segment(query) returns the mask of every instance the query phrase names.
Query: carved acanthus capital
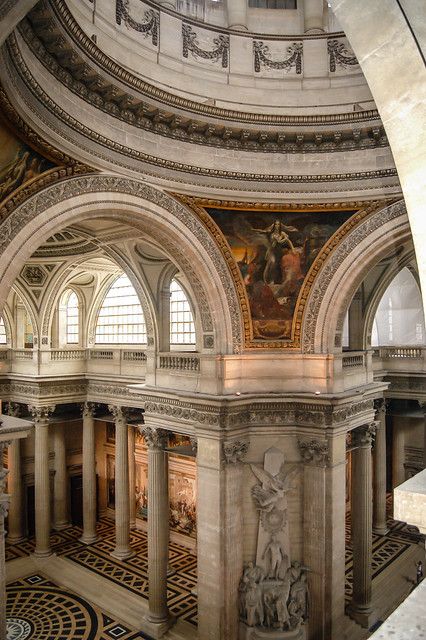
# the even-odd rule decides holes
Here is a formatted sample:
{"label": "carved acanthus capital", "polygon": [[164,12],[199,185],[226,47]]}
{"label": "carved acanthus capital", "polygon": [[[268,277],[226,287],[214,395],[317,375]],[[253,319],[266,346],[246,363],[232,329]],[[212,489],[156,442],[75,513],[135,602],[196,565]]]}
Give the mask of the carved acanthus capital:
{"label": "carved acanthus capital", "polygon": [[383,398],[379,398],[374,400],[374,407],[376,414],[377,420],[381,416],[385,415],[388,410],[390,405],[390,401],[387,399]]}
{"label": "carved acanthus capital", "polygon": [[85,403],[81,405],[83,419],[88,418],[93,418],[95,413],[96,404],[91,402],[85,402]]}
{"label": "carved acanthus capital", "polygon": [[298,441],[299,450],[304,463],[307,463],[324,466],[328,463],[329,457],[329,450],[328,443],[315,440],[309,441]]}
{"label": "carved acanthus capital", "polygon": [[139,428],[140,432],[143,436],[147,445],[148,449],[157,450],[163,450],[167,447],[168,441],[168,431],[163,429],[145,426]]}
{"label": "carved acanthus capital", "polygon": [[418,400],[418,402],[419,406],[423,413],[426,418],[426,401],[424,400]]}
{"label": "carved acanthus capital", "polygon": [[236,464],[242,462],[247,453],[249,446],[248,442],[244,440],[236,440],[232,441],[223,443],[223,452],[226,463],[231,464]]}
{"label": "carved acanthus capital", "polygon": [[55,405],[38,406],[34,405],[28,405],[28,409],[31,414],[34,421],[36,423],[48,422],[49,418],[53,413],[55,409]]}
{"label": "carved acanthus capital", "polygon": [[374,437],[376,430],[376,421],[371,423],[357,428],[352,431],[352,446],[356,448],[357,447],[371,447],[374,441]]}
{"label": "carved acanthus capital", "polygon": [[20,405],[17,403],[13,402],[9,402],[7,406],[7,415],[14,417],[19,417],[20,413]]}
{"label": "carved acanthus capital", "polygon": [[198,442],[197,437],[193,436],[190,437],[190,442],[191,448],[195,456],[197,455]]}
{"label": "carved acanthus capital", "polygon": [[126,408],[118,405],[108,405],[108,409],[112,415],[116,423],[124,421],[126,421],[127,417],[127,413]]}

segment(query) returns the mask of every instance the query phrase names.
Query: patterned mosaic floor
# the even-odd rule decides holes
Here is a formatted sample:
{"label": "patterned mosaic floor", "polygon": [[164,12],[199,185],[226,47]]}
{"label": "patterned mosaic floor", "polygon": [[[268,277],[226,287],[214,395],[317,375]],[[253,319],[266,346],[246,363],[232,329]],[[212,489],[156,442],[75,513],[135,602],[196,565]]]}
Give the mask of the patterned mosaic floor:
{"label": "patterned mosaic floor", "polygon": [[[99,541],[92,545],[85,545],[78,541],[82,531],[80,527],[71,527],[63,531],[52,534],[51,539],[52,550],[58,555],[63,556],[143,597],[148,599],[147,534],[139,530],[131,531],[131,545],[136,555],[124,562],[109,556],[115,545],[115,531],[113,521],[103,518],[97,525]],[[194,594],[197,580],[196,556],[190,554],[187,548],[170,542],[169,550],[168,603],[171,614],[195,625],[197,624],[197,598]],[[31,554],[34,549],[34,538],[13,546],[6,546],[6,559],[9,560]]]}
{"label": "patterned mosaic floor", "polygon": [[[393,511],[392,494],[388,494],[387,499],[387,525],[390,531],[384,537],[373,533],[372,550],[372,574],[373,580],[387,567],[407,550],[412,545],[418,545],[420,539],[424,539],[420,535],[417,528],[406,524],[402,522],[393,520],[392,515]],[[348,602],[352,598],[352,575],[353,557],[351,539],[351,522],[349,513],[346,519],[346,552],[345,564],[346,568],[345,573],[345,597]]]}
{"label": "patterned mosaic floor", "polygon": [[41,574],[36,574],[9,584],[7,590],[7,607],[8,629],[7,640],[134,640],[149,637],[141,633],[133,631],[122,624],[109,617],[99,609],[72,592],[59,587]]}

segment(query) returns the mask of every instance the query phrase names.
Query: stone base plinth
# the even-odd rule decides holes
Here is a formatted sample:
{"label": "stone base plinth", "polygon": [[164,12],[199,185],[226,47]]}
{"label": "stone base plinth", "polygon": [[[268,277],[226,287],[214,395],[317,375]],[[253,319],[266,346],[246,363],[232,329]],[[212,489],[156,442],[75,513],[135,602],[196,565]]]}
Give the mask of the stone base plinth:
{"label": "stone base plinth", "polygon": [[347,610],[349,617],[362,627],[368,629],[376,622],[378,618],[376,613],[369,607],[357,607],[353,605],[350,605]]}
{"label": "stone base plinth", "polygon": [[170,628],[174,624],[176,620],[174,617],[170,617],[165,620],[157,621],[149,616],[149,614],[143,618],[143,623],[142,630],[156,640],[163,637]]}
{"label": "stone base plinth", "polygon": [[304,626],[299,626],[294,629],[290,630],[268,629],[260,627],[249,627],[244,622],[240,622],[240,627],[239,636],[240,640],[305,640],[305,630]]}

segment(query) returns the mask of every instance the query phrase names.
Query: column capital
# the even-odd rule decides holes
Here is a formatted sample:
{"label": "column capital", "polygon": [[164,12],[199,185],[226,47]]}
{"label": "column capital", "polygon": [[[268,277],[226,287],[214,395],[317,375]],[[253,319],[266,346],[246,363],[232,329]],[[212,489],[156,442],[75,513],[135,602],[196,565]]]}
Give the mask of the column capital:
{"label": "column capital", "polygon": [[357,428],[352,431],[352,445],[355,447],[363,447],[367,448],[372,446],[376,429],[376,422],[371,423]]}
{"label": "column capital", "polygon": [[302,459],[305,464],[311,464],[317,466],[326,466],[329,460],[329,449],[328,442],[322,442],[314,439],[310,441],[297,441]]}
{"label": "column capital", "polygon": [[39,422],[48,421],[49,417],[53,413],[55,409],[55,405],[35,406],[37,405],[28,405],[28,409],[32,416],[35,422]]}
{"label": "column capital", "polygon": [[85,418],[93,417],[95,412],[96,404],[91,402],[84,402],[81,406],[83,420]]}
{"label": "column capital", "polygon": [[145,426],[143,427],[139,427],[139,431],[144,438],[147,445],[148,449],[154,450],[158,450],[165,449],[167,445],[168,441],[168,431],[163,429],[159,428]]}
{"label": "column capital", "polygon": [[390,404],[390,400],[388,399],[382,398],[378,398],[374,400],[374,408],[377,415],[384,414],[388,411]]}
{"label": "column capital", "polygon": [[417,401],[420,408],[423,412],[426,417],[426,400],[422,399],[418,399]]}
{"label": "column capital", "polygon": [[126,420],[127,415],[127,411],[125,407],[118,405],[108,405],[108,409],[113,416],[115,421],[117,422]]}
{"label": "column capital", "polygon": [[19,417],[20,413],[20,405],[17,403],[10,401],[7,406],[7,415],[14,417]]}
{"label": "column capital", "polygon": [[235,464],[243,462],[248,450],[249,446],[248,442],[245,440],[234,440],[232,441],[224,442],[222,447],[225,463],[230,464]]}

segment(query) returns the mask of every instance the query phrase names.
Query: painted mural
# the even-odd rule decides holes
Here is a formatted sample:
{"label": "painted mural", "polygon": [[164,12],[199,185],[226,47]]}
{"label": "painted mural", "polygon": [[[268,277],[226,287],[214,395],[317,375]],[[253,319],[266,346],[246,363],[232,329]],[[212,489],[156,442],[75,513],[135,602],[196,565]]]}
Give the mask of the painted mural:
{"label": "painted mural", "polygon": [[293,319],[297,300],[305,277],[314,261],[326,243],[339,227],[350,218],[355,211],[272,211],[213,209],[208,208],[207,211],[226,238],[239,269],[245,286],[249,303],[252,323],[253,336],[254,340],[291,340]]}
{"label": "painted mural", "polygon": [[54,167],[54,164],[33,150],[27,145],[19,140],[13,133],[0,124],[0,202],[8,196],[14,191],[27,182],[49,169]]}

